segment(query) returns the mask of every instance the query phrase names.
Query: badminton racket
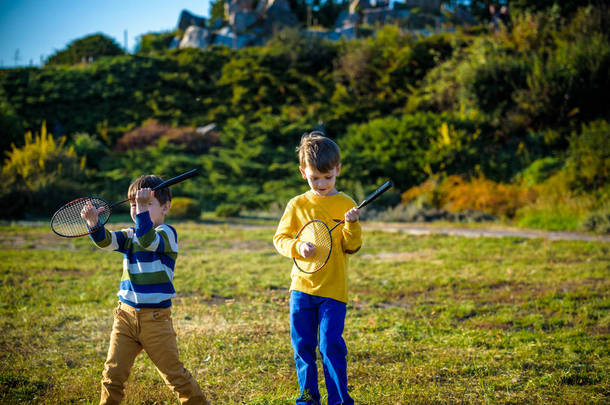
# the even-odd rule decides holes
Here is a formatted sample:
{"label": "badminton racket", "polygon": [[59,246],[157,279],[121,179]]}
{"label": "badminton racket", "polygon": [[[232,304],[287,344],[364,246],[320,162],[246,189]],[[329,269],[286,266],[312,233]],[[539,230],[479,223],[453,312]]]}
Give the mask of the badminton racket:
{"label": "badminton racket", "polygon": [[[127,199],[111,204],[101,198],[89,196],[83,197],[70,201],[57,210],[52,217],[50,224],[51,228],[55,234],[64,237],[78,237],[87,235],[96,231],[107,223],[112,213],[113,208],[128,201]],[[94,227],[89,227],[85,219],[81,218],[81,212],[84,206],[91,203],[95,209],[103,208],[98,215],[98,224]],[[198,169],[194,169],[158,184],[151,190],[154,191],[171,186],[192,177],[198,175]]]}
{"label": "badminton racket", "polygon": [[[322,269],[328,261],[332,252],[333,246],[332,231],[345,222],[345,220],[341,220],[330,229],[324,222],[318,219],[315,219],[308,222],[301,228],[297,234],[296,239],[301,242],[314,244],[315,248],[314,254],[309,257],[305,257],[293,258],[294,263],[299,270],[305,273],[312,274]],[[382,194],[394,185],[390,179],[367,197],[357,208],[361,209],[375,200]]]}

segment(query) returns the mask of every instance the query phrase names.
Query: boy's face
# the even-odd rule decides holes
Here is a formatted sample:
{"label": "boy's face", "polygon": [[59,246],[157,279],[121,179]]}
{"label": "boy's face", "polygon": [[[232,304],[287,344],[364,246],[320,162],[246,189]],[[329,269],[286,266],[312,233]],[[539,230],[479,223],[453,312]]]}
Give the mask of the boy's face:
{"label": "boy's face", "polygon": [[[164,223],[164,219],[168,212],[172,202],[169,201],[162,205],[161,205],[157,199],[154,196],[150,198],[149,203],[145,206],[141,206],[140,209],[141,212],[148,210],[151,219],[153,223],[154,227],[156,227]],[[136,209],[136,203],[132,199],[130,209],[131,218],[135,223]]]}
{"label": "boy's face", "polygon": [[309,166],[299,168],[304,179],[306,179],[313,193],[320,196],[328,196],[336,193],[335,184],[336,178],[340,173],[341,166],[340,164],[328,172],[324,173],[319,172],[318,170]]}

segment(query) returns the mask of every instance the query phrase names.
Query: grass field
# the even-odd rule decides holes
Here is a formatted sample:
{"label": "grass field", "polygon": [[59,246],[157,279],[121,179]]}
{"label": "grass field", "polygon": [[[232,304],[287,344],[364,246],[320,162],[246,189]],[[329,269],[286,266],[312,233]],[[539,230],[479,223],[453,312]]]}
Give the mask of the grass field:
{"label": "grass field", "polygon": [[[463,403],[500,404],[537,403],[610,403],[610,243],[511,238],[464,238],[438,235],[418,236],[369,230],[364,236],[364,247],[350,262],[350,298],[346,326],[349,388],[357,404]],[[287,300],[291,260],[278,256],[271,243],[274,228],[186,222],[176,223],[182,251],[176,266],[175,286],[179,295],[174,301],[173,314],[183,361],[215,404],[293,404],[298,392],[290,344]],[[99,398],[99,382],[105,358],[121,268],[121,254],[97,250],[87,238],[65,239],[54,236],[46,225],[5,225],[0,226],[0,403],[96,403]],[[128,384],[126,404],[178,403],[144,354],[137,358]]]}

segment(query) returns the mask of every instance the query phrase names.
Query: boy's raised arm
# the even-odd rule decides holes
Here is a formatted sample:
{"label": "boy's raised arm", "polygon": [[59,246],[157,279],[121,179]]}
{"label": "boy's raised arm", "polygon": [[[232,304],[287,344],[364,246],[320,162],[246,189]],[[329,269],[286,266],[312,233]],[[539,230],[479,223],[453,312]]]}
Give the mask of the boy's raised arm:
{"label": "boy's raised arm", "polygon": [[165,224],[159,226],[155,229],[148,210],[135,215],[136,225],[135,235],[140,246],[146,250],[155,252],[168,254],[173,253],[178,253],[177,236],[173,228]]}
{"label": "boy's raised arm", "polygon": [[131,236],[133,232],[133,229],[125,229],[118,231],[111,232],[103,226],[96,231],[90,234],[92,241],[100,248],[108,250],[115,250],[121,252],[125,252],[127,248],[126,244],[131,242]]}

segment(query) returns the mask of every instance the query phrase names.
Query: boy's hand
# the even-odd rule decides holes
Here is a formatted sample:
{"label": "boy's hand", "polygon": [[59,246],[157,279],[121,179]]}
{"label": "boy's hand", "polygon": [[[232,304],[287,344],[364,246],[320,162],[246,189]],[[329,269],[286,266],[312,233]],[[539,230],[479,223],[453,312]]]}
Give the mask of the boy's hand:
{"label": "boy's hand", "polygon": [[143,188],[138,190],[137,190],[135,198],[136,208],[136,213],[140,213],[148,210],[148,206],[152,197],[152,190],[149,188]]}
{"label": "boy's hand", "polygon": [[95,208],[89,200],[83,207],[80,214],[82,218],[86,220],[87,224],[90,228],[97,226],[99,213],[101,213],[104,209],[104,207]]}
{"label": "boy's hand", "polygon": [[358,208],[356,206],[345,213],[345,221],[348,222],[357,222],[359,218],[360,213]]}
{"label": "boy's hand", "polygon": [[313,244],[309,242],[304,242],[306,243],[301,243],[299,247],[299,252],[301,256],[306,258],[314,255],[316,248]]}

